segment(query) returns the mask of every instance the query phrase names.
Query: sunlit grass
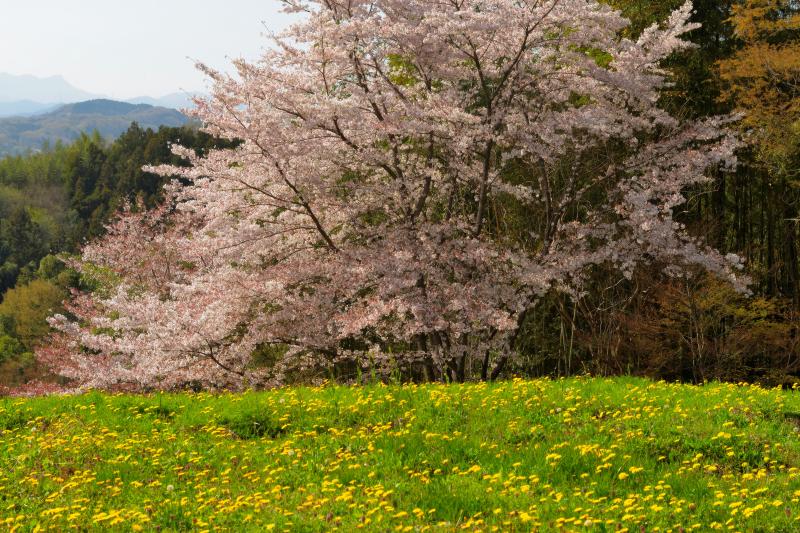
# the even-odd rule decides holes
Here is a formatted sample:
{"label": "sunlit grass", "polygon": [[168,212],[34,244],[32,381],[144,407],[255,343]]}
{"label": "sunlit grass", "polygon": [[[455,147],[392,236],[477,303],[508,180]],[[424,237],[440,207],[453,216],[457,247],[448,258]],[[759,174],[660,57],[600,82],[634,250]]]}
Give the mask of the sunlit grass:
{"label": "sunlit grass", "polygon": [[630,379],[505,382],[500,384],[300,388],[236,395],[188,394],[141,396],[90,394],[74,397],[0,400],[0,530],[202,530],[383,531],[447,530],[630,531],[796,531],[800,529],[800,437],[793,413],[800,413],[800,397],[793,392],[732,385],[681,386]]}

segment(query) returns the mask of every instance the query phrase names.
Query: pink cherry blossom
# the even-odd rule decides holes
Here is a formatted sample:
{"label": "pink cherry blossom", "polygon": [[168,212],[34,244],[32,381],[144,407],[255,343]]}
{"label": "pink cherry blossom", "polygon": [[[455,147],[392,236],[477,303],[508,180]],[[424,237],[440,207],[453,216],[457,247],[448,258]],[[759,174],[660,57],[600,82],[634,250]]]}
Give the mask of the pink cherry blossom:
{"label": "pink cherry blossom", "polygon": [[[724,116],[697,122],[676,119],[657,106],[660,91],[670,80],[660,61],[689,44],[681,37],[696,26],[688,22],[692,7],[687,2],[660,27],[650,27],[635,42],[619,35],[628,22],[610,6],[591,0],[288,0],[285,8],[305,14],[303,20],[276,38],[258,62],[235,61],[236,77],[199,65],[215,82],[211,97],[197,102],[196,114],[210,134],[243,141],[238,148],[199,155],[174,147],[192,166],[153,168],[162,175],[182,177],[168,188],[165,206],[148,213],[123,212],[103,239],[86,247],[78,268],[102,279],[103,290],[76,298],[68,316],[51,319],[61,334],[40,356],[62,374],[87,387],[126,386],[168,388],[195,381],[213,387],[269,386],[292,380],[416,368],[430,379],[493,379],[515,355],[515,341],[527,314],[547,290],[577,290],[588,266],[611,263],[628,274],[642,261],[663,261],[676,276],[688,265],[700,265],[744,288],[738,256],[725,257],[689,236],[672,215],[688,187],[707,181],[708,168],[732,169],[738,144]],[[254,365],[254,352],[269,360]]]}

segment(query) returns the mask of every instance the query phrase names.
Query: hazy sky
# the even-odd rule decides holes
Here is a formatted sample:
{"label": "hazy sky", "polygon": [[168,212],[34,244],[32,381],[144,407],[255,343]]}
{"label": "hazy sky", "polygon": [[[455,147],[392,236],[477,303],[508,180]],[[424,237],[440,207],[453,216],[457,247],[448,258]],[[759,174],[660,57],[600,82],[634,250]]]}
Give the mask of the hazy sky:
{"label": "hazy sky", "polygon": [[115,98],[129,98],[144,95],[158,97],[171,92],[202,90],[205,86],[204,78],[194,68],[191,58],[205,62],[217,68],[225,68],[233,57],[255,58],[268,41],[262,35],[268,30],[280,30],[288,24],[289,18],[280,11],[280,3],[275,0],[2,0],[0,13],[0,72],[43,76],[62,75],[72,84],[81,89]]}

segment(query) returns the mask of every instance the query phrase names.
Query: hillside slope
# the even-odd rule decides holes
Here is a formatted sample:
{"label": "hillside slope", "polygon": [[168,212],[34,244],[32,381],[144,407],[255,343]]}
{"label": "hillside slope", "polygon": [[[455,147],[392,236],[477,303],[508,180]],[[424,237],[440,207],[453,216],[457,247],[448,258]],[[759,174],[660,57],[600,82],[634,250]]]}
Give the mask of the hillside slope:
{"label": "hillside slope", "polygon": [[176,110],[142,104],[133,104],[101,99],[65,105],[46,113],[28,117],[16,117],[0,119],[0,156],[16,154],[31,150],[36,151],[46,142],[53,143],[60,141],[69,142],[79,137],[81,133],[97,130],[105,139],[113,139],[125,131],[134,121],[144,128],[157,128],[162,125],[175,127],[187,124],[188,118]]}
{"label": "hillside slope", "polygon": [[496,384],[298,388],[240,395],[188,394],[141,396],[90,394],[81,396],[7,400],[0,404],[0,483],[4,501],[0,509],[0,523],[11,529],[104,530],[356,531],[493,530],[512,531],[798,531],[800,512],[800,445],[796,424],[800,398],[795,392],[736,385],[679,386],[632,379],[571,379],[503,382]]}

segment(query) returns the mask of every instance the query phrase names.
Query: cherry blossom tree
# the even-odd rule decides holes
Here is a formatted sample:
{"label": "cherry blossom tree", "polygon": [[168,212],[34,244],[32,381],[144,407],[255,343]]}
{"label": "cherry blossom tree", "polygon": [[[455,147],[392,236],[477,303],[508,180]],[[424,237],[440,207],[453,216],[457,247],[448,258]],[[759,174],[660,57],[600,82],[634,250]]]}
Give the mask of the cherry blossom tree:
{"label": "cherry blossom tree", "polygon": [[681,36],[693,29],[688,3],[634,41],[620,37],[628,22],[609,6],[592,0],[284,0],[287,11],[304,14],[256,63],[237,60],[235,77],[200,66],[215,83],[211,97],[198,101],[195,113],[210,134],[243,141],[238,147],[199,155],[175,145],[172,149],[191,163],[188,167],[157,167],[151,171],[182,178],[169,187],[164,207],[150,213],[123,213],[104,239],[85,248],[79,269],[105,273],[105,289],[79,298],[70,315],[51,319],[61,334],[43,358],[83,386],[110,387],[122,384],[166,388],[190,382],[223,387],[268,386],[286,381],[399,370],[434,380],[495,379],[515,355],[515,342],[527,314],[547,290],[580,291],[582,276],[592,265],[611,264],[628,274],[643,260],[668,264],[667,274],[676,275],[697,264],[744,288],[737,256],[723,256],[689,236],[672,215],[688,187],[705,182],[708,168],[730,169],[738,143],[726,127],[729,117],[690,122],[674,118],[658,107],[659,92],[670,80],[659,62],[689,45]]}

